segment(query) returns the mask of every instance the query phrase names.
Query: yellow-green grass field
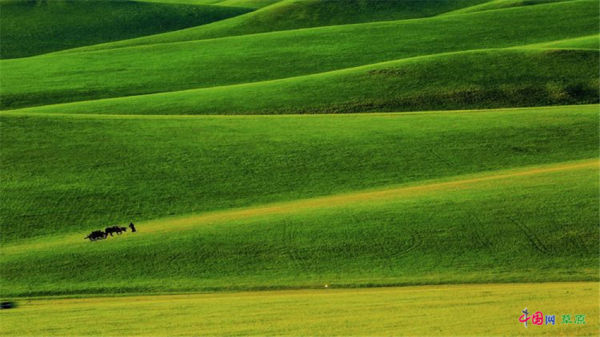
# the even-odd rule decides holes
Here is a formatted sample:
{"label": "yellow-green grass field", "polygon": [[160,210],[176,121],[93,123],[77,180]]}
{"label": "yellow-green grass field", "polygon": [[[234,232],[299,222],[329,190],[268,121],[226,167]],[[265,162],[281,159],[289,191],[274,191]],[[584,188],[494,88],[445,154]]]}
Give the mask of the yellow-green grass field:
{"label": "yellow-green grass field", "polygon": [[93,294],[317,288],[327,283],[336,288],[426,284],[503,282],[598,281],[597,220],[598,159],[593,159],[480,174],[383,189],[184,217],[159,219],[153,222],[138,223],[139,233],[92,243],[84,241],[83,234],[48,237],[3,246],[0,261],[2,294],[22,297],[40,295]]}
{"label": "yellow-green grass field", "polygon": [[[0,336],[305,336],[600,336],[600,192],[599,0],[0,0],[0,301],[14,301],[17,307],[0,310]],[[523,309],[555,316],[555,326],[525,326],[518,320]],[[126,226],[132,221],[138,229],[90,242],[88,233]]]}
{"label": "yellow-green grass field", "polygon": [[[529,283],[454,285],[356,289],[325,289],[223,293],[127,296],[119,297],[21,299],[17,308],[0,312],[1,329],[0,335],[41,336],[120,336],[127,335],[150,336],[213,335],[258,335],[377,336],[430,335],[451,336],[597,336],[599,332],[598,319],[598,282],[565,282],[561,283]],[[539,310],[545,315],[556,315],[556,325],[533,325],[529,323],[527,328],[517,321],[525,306],[531,314]],[[585,315],[585,324],[562,323],[562,315],[571,315],[571,321],[575,321],[575,315]]]}

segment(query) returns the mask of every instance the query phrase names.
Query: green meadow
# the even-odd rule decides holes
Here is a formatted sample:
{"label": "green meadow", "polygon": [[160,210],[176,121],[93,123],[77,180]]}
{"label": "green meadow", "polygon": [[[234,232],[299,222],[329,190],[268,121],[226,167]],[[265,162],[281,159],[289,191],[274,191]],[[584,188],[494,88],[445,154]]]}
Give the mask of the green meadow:
{"label": "green meadow", "polygon": [[130,233],[95,243],[86,242],[82,235],[57,235],[43,239],[6,244],[0,261],[3,272],[2,293],[9,295],[39,295],[173,291],[205,291],[320,287],[324,284],[343,287],[355,287],[451,283],[571,281],[597,281],[598,219],[598,160],[587,160],[449,178],[326,197],[300,200],[138,223],[139,233]]}
{"label": "green meadow", "polygon": [[[600,333],[598,314],[600,187],[599,0],[349,0],[154,0],[134,1],[0,0],[0,300],[16,302],[17,308],[0,311],[0,336],[297,335],[507,336],[511,335],[594,336]],[[522,309],[556,315],[557,324],[525,327],[518,320]],[[91,231],[134,222],[138,230],[91,242],[85,238]],[[560,323],[564,314],[586,315],[586,324]]]}
{"label": "green meadow", "polygon": [[0,0],[0,8],[2,19],[0,26],[0,37],[2,41],[0,48],[0,57],[4,59],[31,56],[59,50],[165,32],[206,24],[249,12],[249,9],[241,8],[210,6],[197,6],[162,3],[149,3],[130,1],[117,2],[104,0],[94,1],[59,0],[42,1],[30,0]]}
{"label": "green meadow", "polygon": [[[327,336],[374,335],[415,336],[448,335],[478,336],[487,335],[576,336],[595,336],[598,319],[598,283],[579,283],[500,284],[405,287],[399,288],[307,290],[210,294],[54,299],[29,299],[14,313],[0,312],[3,323],[3,335],[35,336],[40,335],[195,335],[199,334],[236,336],[241,335],[306,335]],[[527,330],[520,324],[513,324],[519,314],[519,303],[526,303],[533,310],[539,309],[556,316],[556,326],[536,326],[529,324]],[[586,312],[585,324],[561,324],[562,314],[575,315]],[[115,312],[119,313],[118,323],[114,321]],[[111,323],[89,324],[94,321]],[[582,303],[579,298],[589,299]]]}
{"label": "green meadow", "polygon": [[1,140],[4,145],[0,162],[3,175],[2,194],[7,200],[1,204],[3,224],[26,224],[26,226],[2,226],[2,241],[94,228],[131,219],[147,220],[160,217],[320,196],[419,181],[522,166],[594,158],[597,154],[598,125],[597,105],[582,106],[476,111],[434,112],[410,114],[360,114],[304,116],[168,116],[3,114]]}
{"label": "green meadow", "polygon": [[[251,83],[286,78],[294,93],[294,88],[342,95],[347,86],[355,85],[368,92],[370,100],[396,93],[390,90],[383,92],[370,86],[381,81],[377,77],[366,83],[355,82],[351,68],[390,61],[414,63],[416,75],[408,76],[392,71],[382,80],[394,83],[408,81],[419,92],[429,95],[428,91],[438,92],[438,88],[428,88],[440,80],[450,82],[449,90],[456,91],[458,98],[448,97],[449,101],[460,100],[461,95],[469,95],[471,88],[464,83],[452,81],[465,75],[477,77],[469,80],[478,88],[500,91],[499,96],[491,99],[493,106],[515,106],[501,92],[505,84],[511,91],[513,78],[530,79],[533,72],[542,77],[530,91],[544,91],[550,81],[560,85],[576,85],[568,82],[580,81],[581,92],[588,92],[596,80],[593,66],[598,63],[597,52],[591,51],[524,51],[527,55],[495,49],[574,38],[598,34],[597,1],[580,0],[481,12],[463,15],[336,26],[172,43],[157,43],[150,45],[93,51],[77,51],[2,61],[3,96],[0,106],[7,108],[175,91],[210,87],[214,90],[227,90],[222,86]],[[335,88],[306,88],[306,79],[298,76],[327,72],[341,70],[343,78],[332,79]],[[420,110],[446,108],[441,104],[420,105],[418,96],[413,107],[393,107],[402,110]],[[475,51],[467,67],[455,61],[464,57],[442,54]],[[514,70],[512,78],[497,78],[496,73],[507,74],[504,64]],[[284,99],[290,95],[286,86],[275,85],[282,92],[276,99]],[[211,95],[211,99],[224,103],[240,99]],[[591,103],[585,95],[570,103],[558,102],[558,104]],[[454,105],[453,109],[470,108],[474,106],[463,103]],[[360,102],[364,98],[354,95],[343,96]],[[315,76],[327,79],[335,74],[327,73]],[[531,69],[530,57],[534,58],[535,66],[542,69]],[[305,105],[317,95],[311,94],[311,99],[301,98]],[[254,100],[256,95],[250,94],[241,99]],[[475,108],[484,108],[490,102],[484,101]],[[424,66],[415,57],[432,56],[423,60]],[[561,70],[570,75],[564,77],[556,76]],[[431,59],[440,73],[429,67]],[[532,105],[517,100],[516,106]],[[474,50],[491,49],[483,55]],[[557,104],[543,99],[539,104]],[[367,47],[370,53],[356,53]],[[296,102],[284,103],[290,109]],[[421,71],[434,77],[430,81]],[[563,59],[577,56],[577,61]],[[177,99],[183,104],[188,100]]]}

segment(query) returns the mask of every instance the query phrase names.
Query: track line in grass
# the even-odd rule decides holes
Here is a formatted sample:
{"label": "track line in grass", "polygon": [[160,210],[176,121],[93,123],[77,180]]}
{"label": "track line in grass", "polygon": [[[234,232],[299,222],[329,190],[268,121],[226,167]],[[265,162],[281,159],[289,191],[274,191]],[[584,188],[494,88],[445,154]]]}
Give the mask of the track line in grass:
{"label": "track line in grass", "polygon": [[[158,219],[137,223],[141,231],[136,233],[136,237],[174,231],[190,230],[200,225],[204,225],[266,216],[301,213],[312,210],[350,206],[367,202],[375,202],[401,198],[411,198],[429,193],[473,188],[481,184],[506,181],[515,178],[562,172],[600,168],[600,160],[596,159],[506,170],[496,171],[455,177],[388,188],[320,197],[249,207]],[[81,243],[84,233],[37,238],[30,241],[5,245],[1,250],[3,255],[19,254],[39,249],[48,249],[65,245]]]}
{"label": "track line in grass", "polygon": [[168,227],[161,226],[162,220],[149,221],[145,223],[148,232],[177,230],[182,229],[191,224],[219,222],[268,215],[275,215],[300,212],[320,208],[329,208],[349,205],[357,203],[384,200],[395,198],[416,196],[416,194],[436,191],[467,188],[475,184],[492,181],[499,181],[512,178],[565,171],[594,168],[599,168],[600,160],[594,159],[581,162],[572,163],[564,163],[534,168],[524,169],[469,178],[407,186],[321,197],[275,204],[262,207],[256,207],[225,211],[179,218],[168,221]]}

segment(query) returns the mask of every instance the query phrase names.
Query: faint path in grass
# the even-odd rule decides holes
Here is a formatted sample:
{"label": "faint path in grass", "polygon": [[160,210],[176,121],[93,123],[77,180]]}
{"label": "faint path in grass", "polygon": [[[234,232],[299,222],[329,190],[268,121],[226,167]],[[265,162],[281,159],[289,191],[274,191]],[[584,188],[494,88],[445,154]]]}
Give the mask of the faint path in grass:
{"label": "faint path in grass", "polygon": [[[436,335],[507,336],[523,335],[548,336],[598,336],[599,286],[597,282],[562,282],[555,283],[473,284],[354,289],[325,289],[195,294],[53,299],[21,299],[19,308],[0,311],[2,323],[1,336],[93,335],[97,336],[154,335],[323,335],[330,336],[393,335],[432,336]],[[520,313],[526,306],[530,312],[542,311],[544,315],[556,315],[556,325],[524,327],[518,320]],[[585,315],[585,324],[565,324],[560,321],[563,314]]]}
{"label": "faint path in grass", "polygon": [[[369,202],[385,201],[390,199],[409,198],[427,194],[433,192],[448,192],[476,187],[486,183],[499,183],[515,178],[569,171],[600,168],[600,160],[596,159],[497,171],[447,178],[430,182],[422,182],[391,188],[372,190],[292,201],[244,208],[158,219],[136,224],[140,231],[136,233],[136,237],[167,232],[189,230],[198,226],[268,216],[300,213],[316,209],[323,209],[348,206]],[[86,233],[77,234],[38,238],[28,242],[4,245],[1,251],[3,255],[17,254],[38,249],[47,249],[58,246],[82,243]],[[413,238],[413,245],[418,245],[418,238]],[[540,243],[534,240],[533,245],[538,247]]]}
{"label": "faint path in grass", "polygon": [[265,215],[273,215],[304,211],[314,208],[326,208],[349,205],[364,202],[414,196],[418,193],[426,193],[432,191],[469,188],[471,185],[490,181],[510,179],[510,178],[556,172],[591,168],[600,166],[600,161],[596,159],[580,162],[571,162],[517,170],[495,172],[469,178],[455,178],[449,181],[428,183],[401,187],[344,194],[279,203],[261,207],[255,207],[196,215],[151,221],[144,224],[146,232],[183,229],[190,225],[227,221]]}

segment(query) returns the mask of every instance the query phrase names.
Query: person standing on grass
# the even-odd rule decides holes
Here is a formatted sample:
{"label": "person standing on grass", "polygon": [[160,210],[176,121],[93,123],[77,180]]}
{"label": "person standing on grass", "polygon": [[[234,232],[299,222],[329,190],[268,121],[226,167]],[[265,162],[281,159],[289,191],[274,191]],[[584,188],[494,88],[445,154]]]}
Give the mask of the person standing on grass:
{"label": "person standing on grass", "polygon": [[129,225],[129,226],[131,230],[131,232],[136,232],[136,230],[135,225],[131,222]]}

